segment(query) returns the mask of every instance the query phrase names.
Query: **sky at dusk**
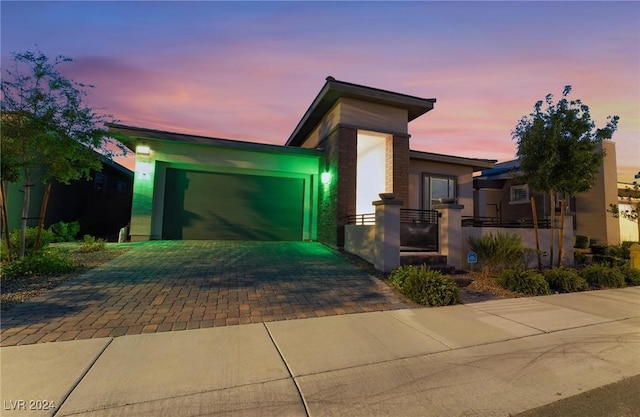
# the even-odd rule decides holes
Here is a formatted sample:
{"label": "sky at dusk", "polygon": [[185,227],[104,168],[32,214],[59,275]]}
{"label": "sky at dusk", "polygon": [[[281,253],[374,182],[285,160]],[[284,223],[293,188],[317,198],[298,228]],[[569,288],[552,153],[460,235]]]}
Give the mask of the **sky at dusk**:
{"label": "sky at dusk", "polygon": [[533,110],[534,103],[550,93],[559,98],[565,85],[573,85],[572,96],[588,104],[598,127],[604,126],[608,115],[620,115],[619,129],[614,136],[620,180],[630,182],[640,169],[640,2],[15,2],[1,1],[1,52],[3,69],[10,61],[12,52],[38,48],[47,56],[67,55],[76,62],[64,65],[64,73],[75,80],[95,85],[88,99],[91,105],[113,115],[121,124],[192,134],[283,145],[328,77],[425,98],[437,98],[435,109],[409,124],[411,149],[469,157],[503,160],[514,159],[517,147],[510,134],[520,118]]}

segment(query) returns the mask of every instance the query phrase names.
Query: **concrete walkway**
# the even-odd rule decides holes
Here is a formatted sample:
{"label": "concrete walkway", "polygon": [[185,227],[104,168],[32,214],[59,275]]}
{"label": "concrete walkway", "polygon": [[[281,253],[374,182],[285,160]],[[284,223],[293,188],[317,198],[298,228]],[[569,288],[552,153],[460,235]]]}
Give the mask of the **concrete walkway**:
{"label": "concrete walkway", "polygon": [[406,308],[414,305],[396,293],[387,285],[346,261],[322,244],[307,242],[180,241],[155,241],[136,244],[126,253],[2,314],[1,346],[7,346],[204,328]]}
{"label": "concrete walkway", "polygon": [[519,413],[640,374],[640,287],[540,297],[502,300],[439,308],[404,309],[171,332],[5,347],[0,349],[3,416],[201,416],[206,415],[263,416],[502,416]]}

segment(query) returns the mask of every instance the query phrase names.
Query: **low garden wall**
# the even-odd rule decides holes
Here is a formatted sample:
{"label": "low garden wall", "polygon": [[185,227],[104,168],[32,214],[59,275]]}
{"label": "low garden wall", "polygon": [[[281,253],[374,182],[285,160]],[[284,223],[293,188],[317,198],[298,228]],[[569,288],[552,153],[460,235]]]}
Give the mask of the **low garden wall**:
{"label": "low garden wall", "polygon": [[376,264],[376,251],[375,247],[376,243],[375,235],[376,229],[376,225],[345,225],[345,240],[344,247],[345,251],[354,254],[367,261],[373,264]]}
{"label": "low garden wall", "polygon": [[[462,233],[463,249],[467,253],[471,250],[467,242],[469,237],[480,237],[485,235],[501,233],[502,234],[512,234],[519,235],[522,239],[523,245],[527,248],[535,250],[536,246],[535,231],[533,228],[509,228],[487,227],[462,227]],[[572,217],[565,218],[563,243],[563,265],[568,266],[574,266],[573,231]],[[539,229],[540,247],[544,254],[542,260],[544,266],[549,266],[550,262],[550,258],[548,254],[552,230],[554,235],[554,266],[557,262],[558,246],[558,229]],[[527,259],[528,267],[537,267],[537,258],[534,251]]]}

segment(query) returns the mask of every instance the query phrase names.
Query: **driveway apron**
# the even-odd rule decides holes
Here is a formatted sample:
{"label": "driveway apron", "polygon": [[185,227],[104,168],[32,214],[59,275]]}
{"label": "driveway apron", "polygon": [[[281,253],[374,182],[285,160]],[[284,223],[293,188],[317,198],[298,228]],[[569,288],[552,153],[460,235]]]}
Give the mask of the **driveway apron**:
{"label": "driveway apron", "polygon": [[346,261],[332,250],[318,243],[302,242],[187,241],[152,241],[138,244],[124,254],[2,314],[1,345],[6,346],[192,329],[407,308],[414,305],[395,293],[389,286]]}

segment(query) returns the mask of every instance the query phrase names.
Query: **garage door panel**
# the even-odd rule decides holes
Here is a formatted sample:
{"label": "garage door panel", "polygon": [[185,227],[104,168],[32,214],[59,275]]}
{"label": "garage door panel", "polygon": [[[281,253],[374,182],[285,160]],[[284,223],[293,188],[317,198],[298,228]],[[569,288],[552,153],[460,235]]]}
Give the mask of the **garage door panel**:
{"label": "garage door panel", "polygon": [[302,236],[304,183],[302,179],[219,173],[213,173],[168,169],[166,179],[165,204],[165,212],[163,224],[163,237],[167,239],[232,239],[255,240],[300,240]]}

